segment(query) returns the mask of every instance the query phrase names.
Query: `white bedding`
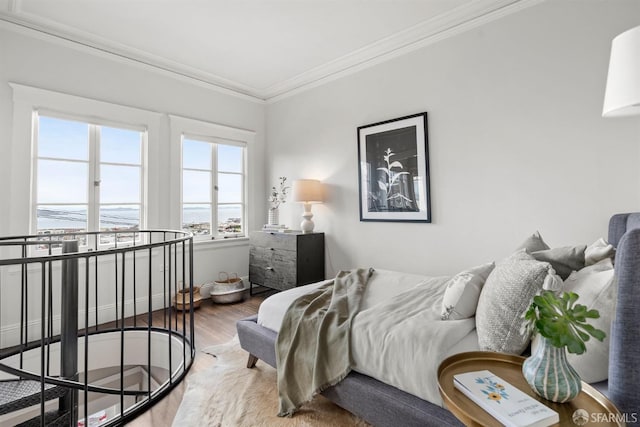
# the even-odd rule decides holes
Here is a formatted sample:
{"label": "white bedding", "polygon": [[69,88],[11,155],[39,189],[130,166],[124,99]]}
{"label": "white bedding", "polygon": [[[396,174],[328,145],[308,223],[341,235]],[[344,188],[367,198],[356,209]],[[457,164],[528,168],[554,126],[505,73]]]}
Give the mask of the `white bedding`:
{"label": "white bedding", "polygon": [[[381,302],[387,301],[394,296],[406,290],[414,287],[429,278],[425,276],[376,269],[367,284],[360,309],[365,310]],[[269,297],[260,305],[258,315],[258,324],[277,332],[280,328],[285,313],[290,304],[297,298],[331,280],[327,280],[294,288],[283,292],[277,293]]]}
{"label": "white bedding", "polygon": [[[351,347],[355,371],[365,374],[438,405],[443,405],[437,387],[436,370],[441,361],[449,355],[461,352],[479,350],[474,319],[440,321],[440,312],[445,283],[449,277],[431,277],[381,270],[376,270],[367,284],[359,312],[352,322]],[[259,308],[258,324],[278,332],[285,313],[292,301],[326,282],[319,282],[275,294],[264,301]]]}

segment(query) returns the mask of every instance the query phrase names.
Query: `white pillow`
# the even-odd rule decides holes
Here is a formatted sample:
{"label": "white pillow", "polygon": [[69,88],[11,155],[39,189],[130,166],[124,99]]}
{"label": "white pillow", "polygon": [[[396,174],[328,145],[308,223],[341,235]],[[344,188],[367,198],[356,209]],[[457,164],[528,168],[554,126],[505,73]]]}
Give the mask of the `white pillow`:
{"label": "white pillow", "polygon": [[615,254],[615,250],[613,246],[609,244],[602,238],[600,238],[586,248],[585,253],[585,266],[589,266],[598,263],[598,262],[607,258],[613,258]]}
{"label": "white pillow", "polygon": [[599,311],[600,317],[596,319],[590,319],[589,324],[604,331],[607,335],[602,342],[591,337],[586,344],[586,352],[580,355],[567,353],[568,360],[584,381],[591,383],[606,380],[608,376],[609,352],[609,339],[611,324],[615,314],[617,291],[611,258],[607,258],[573,273],[565,280],[564,291],[571,291],[579,295],[577,303]]}
{"label": "white pillow", "polygon": [[447,282],[442,304],[442,309],[441,314],[442,320],[457,320],[469,318],[474,316],[476,311],[478,300],[483,286],[487,278],[496,265],[492,262],[459,273]]}

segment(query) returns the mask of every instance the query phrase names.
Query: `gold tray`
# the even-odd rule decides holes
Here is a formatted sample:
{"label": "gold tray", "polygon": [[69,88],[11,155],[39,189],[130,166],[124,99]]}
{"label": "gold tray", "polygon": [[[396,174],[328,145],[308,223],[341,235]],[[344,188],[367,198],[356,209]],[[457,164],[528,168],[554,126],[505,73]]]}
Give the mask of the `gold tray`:
{"label": "gold tray", "polygon": [[471,371],[488,370],[535,399],[559,413],[560,421],[559,426],[580,426],[572,420],[576,410],[583,409],[588,413],[589,419],[586,426],[625,426],[624,418],[615,405],[594,388],[582,381],[582,390],[578,397],[568,403],[555,403],[547,400],[535,394],[524,378],[521,371],[524,357],[499,353],[478,351],[457,354],[445,359],[438,368],[438,387],[446,407],[450,411],[467,426],[502,426],[497,420],[454,387],[453,375]]}

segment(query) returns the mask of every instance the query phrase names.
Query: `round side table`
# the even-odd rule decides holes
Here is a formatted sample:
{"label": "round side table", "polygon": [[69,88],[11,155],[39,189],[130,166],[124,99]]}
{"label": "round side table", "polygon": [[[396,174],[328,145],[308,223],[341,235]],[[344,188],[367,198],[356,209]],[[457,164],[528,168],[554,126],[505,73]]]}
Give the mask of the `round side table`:
{"label": "round side table", "polygon": [[[445,359],[440,365],[438,371],[438,382],[439,390],[446,407],[450,411],[467,426],[502,426],[497,420],[454,387],[453,375],[473,371],[488,370],[558,413],[560,417],[560,426],[625,426],[624,418],[614,404],[589,384],[582,382],[582,390],[578,397],[568,403],[555,403],[542,398],[535,394],[524,378],[521,371],[524,357],[499,353],[478,351],[457,354]],[[587,411],[579,413],[589,417],[587,421],[574,416],[578,410]]]}

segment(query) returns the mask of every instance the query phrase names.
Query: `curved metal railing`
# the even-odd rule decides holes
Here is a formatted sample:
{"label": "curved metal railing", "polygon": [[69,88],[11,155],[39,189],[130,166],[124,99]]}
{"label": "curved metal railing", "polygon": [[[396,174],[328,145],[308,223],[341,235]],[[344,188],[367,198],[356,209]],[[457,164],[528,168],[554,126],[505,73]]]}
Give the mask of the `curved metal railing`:
{"label": "curved metal railing", "polygon": [[[118,231],[47,234],[0,238],[0,398],[8,384],[15,394],[16,385],[39,385],[38,395],[5,397],[0,406],[0,423],[9,422],[16,424],[28,420],[44,426],[54,424],[51,419],[62,419],[59,425],[92,425],[111,426],[124,424],[164,396],[184,377],[191,366],[195,355],[193,305],[192,292],[179,292],[184,288],[193,289],[193,241],[191,233],[170,230]],[[172,306],[176,301],[183,310],[177,312]]]}

